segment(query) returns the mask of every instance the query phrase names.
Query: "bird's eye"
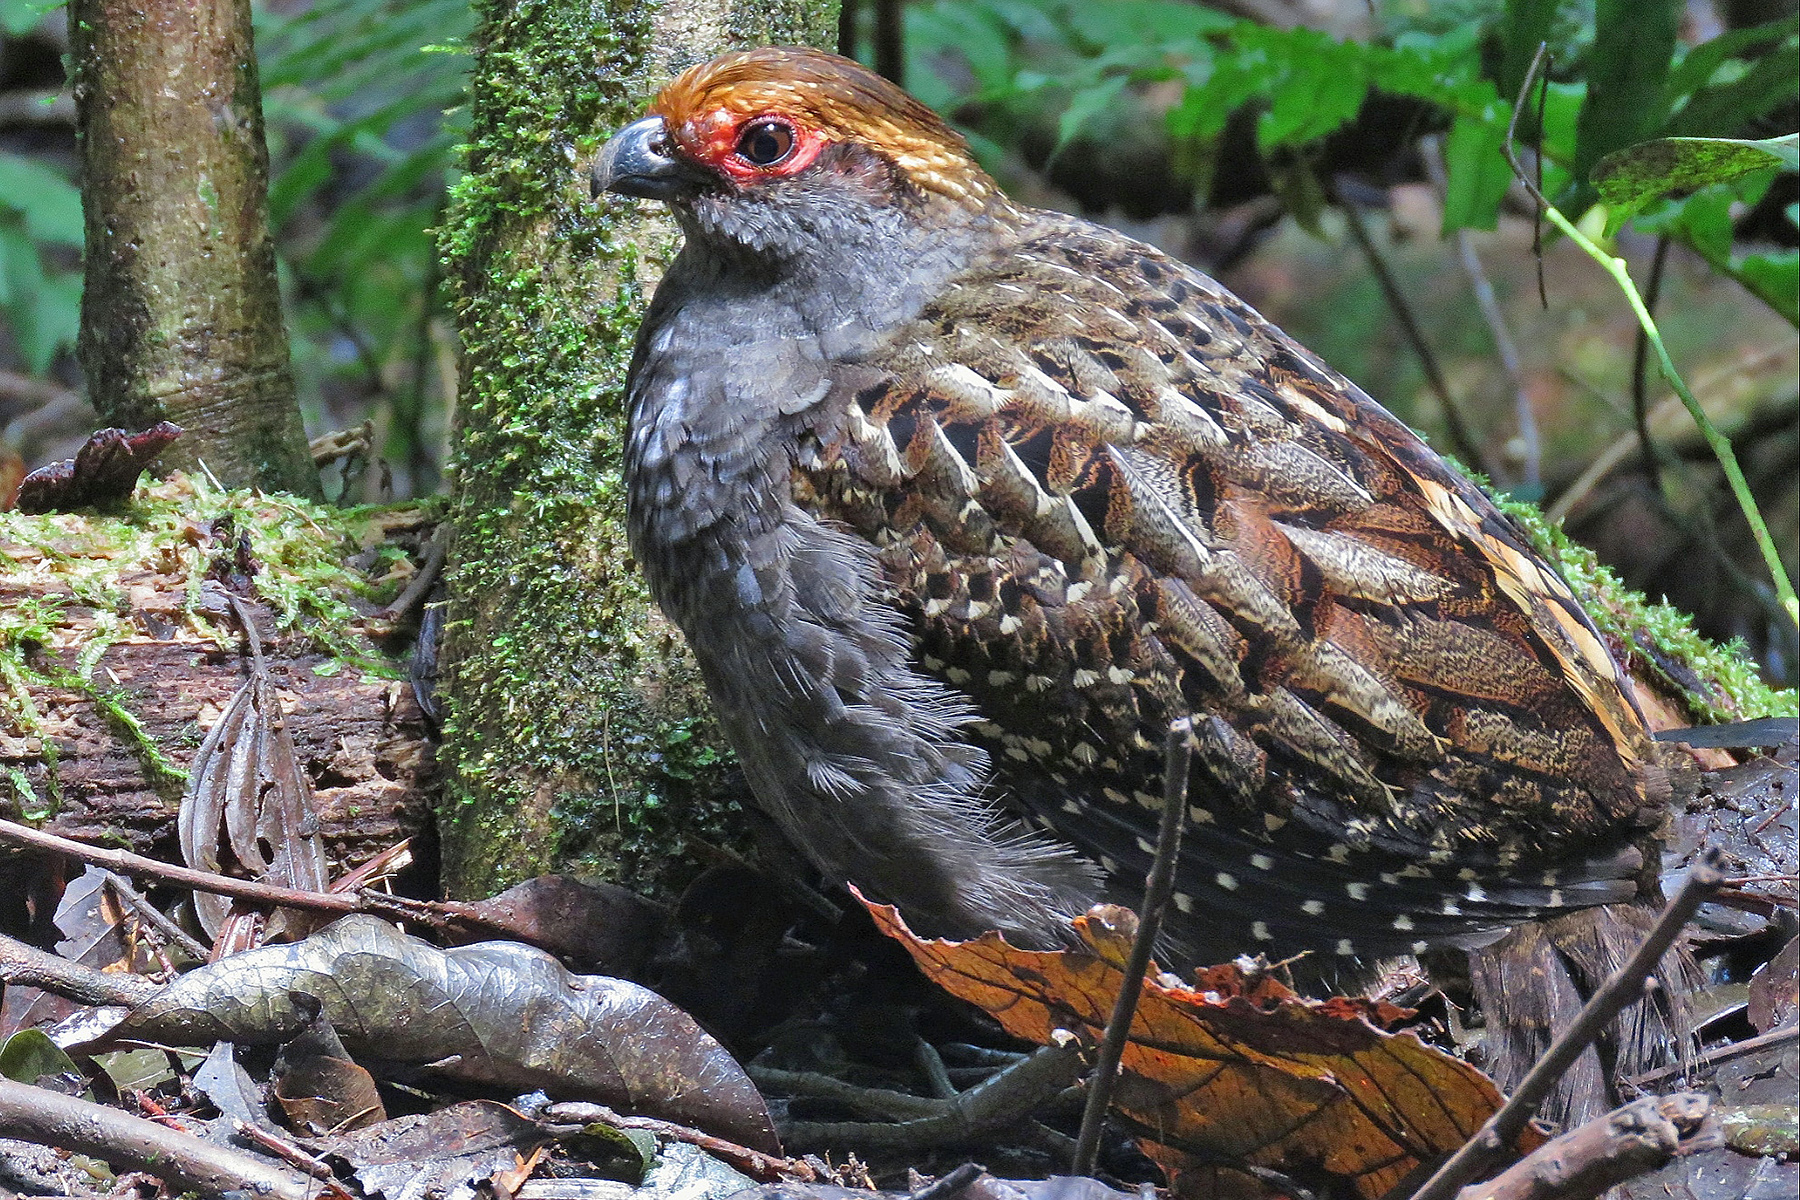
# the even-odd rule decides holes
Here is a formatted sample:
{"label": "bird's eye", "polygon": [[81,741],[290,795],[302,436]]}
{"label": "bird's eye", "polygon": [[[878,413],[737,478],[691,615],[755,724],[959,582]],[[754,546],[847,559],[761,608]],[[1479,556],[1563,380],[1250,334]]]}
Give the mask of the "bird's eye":
{"label": "bird's eye", "polygon": [[793,129],[785,123],[772,120],[759,120],[747,126],[741,134],[736,147],[737,156],[756,166],[767,167],[781,163],[793,152],[796,142]]}

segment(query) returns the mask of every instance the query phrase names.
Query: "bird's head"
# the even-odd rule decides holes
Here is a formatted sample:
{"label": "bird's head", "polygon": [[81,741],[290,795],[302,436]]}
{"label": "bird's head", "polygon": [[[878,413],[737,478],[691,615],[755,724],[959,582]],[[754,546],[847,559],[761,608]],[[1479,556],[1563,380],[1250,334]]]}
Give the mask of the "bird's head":
{"label": "bird's head", "polygon": [[959,223],[1005,201],[993,181],[972,159],[965,141],[938,116],[896,86],[850,59],[806,48],[768,47],[727,54],[688,70],[660,91],[647,116],[621,130],[603,149],[594,167],[594,190],[667,201],[689,234],[787,257],[802,256],[821,239],[839,244],[892,234],[895,222]]}

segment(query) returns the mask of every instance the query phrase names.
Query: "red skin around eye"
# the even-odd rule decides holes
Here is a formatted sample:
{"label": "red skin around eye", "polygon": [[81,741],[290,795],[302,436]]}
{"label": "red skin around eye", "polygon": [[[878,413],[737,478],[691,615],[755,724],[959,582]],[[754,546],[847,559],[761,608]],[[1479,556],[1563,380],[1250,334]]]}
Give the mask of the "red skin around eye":
{"label": "red skin around eye", "polygon": [[[790,176],[810,166],[829,141],[817,130],[785,118],[766,113],[744,118],[726,108],[691,117],[675,130],[674,138],[686,152],[697,160],[721,170],[741,185]],[[772,117],[785,125],[793,132],[794,145],[790,154],[779,162],[768,166],[760,166],[743,159],[735,150],[745,128],[754,123]]]}

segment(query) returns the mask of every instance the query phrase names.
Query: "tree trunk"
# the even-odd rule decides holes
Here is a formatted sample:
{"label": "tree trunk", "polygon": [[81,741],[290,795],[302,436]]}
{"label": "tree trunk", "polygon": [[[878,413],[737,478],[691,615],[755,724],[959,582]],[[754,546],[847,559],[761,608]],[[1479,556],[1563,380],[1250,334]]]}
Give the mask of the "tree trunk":
{"label": "tree trunk", "polygon": [[181,425],[187,434],[161,457],[164,465],[194,470],[201,461],[226,487],[255,486],[320,498],[323,493],[306,445],[292,379],[267,216],[268,163],[248,0],[71,0],[70,27],[86,225],[85,279],[78,350],[94,408],[109,422],[136,430],[166,419]]}
{"label": "tree trunk", "polygon": [[734,46],[768,42],[835,44],[835,0],[669,0],[656,10],[621,0],[483,0],[472,75],[473,149],[443,234],[464,350],[454,468],[445,756],[449,779],[441,820],[445,881],[453,895],[482,895],[569,861],[612,878],[653,885],[662,862],[718,820],[719,806],[703,803],[723,756],[700,682],[679,636],[657,616],[626,550],[619,469],[624,436],[621,390],[641,307],[675,247],[676,232],[661,206],[590,197],[586,166],[613,130],[639,115],[654,90],[679,70]]}

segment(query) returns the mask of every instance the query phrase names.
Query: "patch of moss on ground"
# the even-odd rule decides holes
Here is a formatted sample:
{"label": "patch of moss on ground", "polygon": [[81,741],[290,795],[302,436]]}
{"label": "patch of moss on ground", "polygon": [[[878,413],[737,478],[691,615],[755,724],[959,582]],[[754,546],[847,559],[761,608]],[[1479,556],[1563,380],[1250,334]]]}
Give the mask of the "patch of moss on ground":
{"label": "patch of moss on ground", "polygon": [[[155,578],[157,587],[184,592],[183,614],[210,637],[220,632],[199,606],[201,586],[216,555],[231,549],[213,545],[212,531],[227,517],[235,535],[246,536],[256,568],[252,582],[255,597],[270,606],[281,632],[305,635],[323,652],[369,671],[399,677],[394,664],[370,651],[359,624],[366,612],[394,599],[411,574],[403,548],[384,544],[393,513],[419,514],[421,505],[332,508],[291,496],[224,490],[178,473],[169,480],[140,488],[121,511],[42,514],[0,513],[0,587],[35,594],[40,610],[24,600],[0,620],[0,646],[34,623],[38,631],[63,624],[53,614],[69,605],[92,610],[95,636],[78,647],[78,662],[90,669],[109,639],[129,631],[118,622],[130,615],[132,588]],[[365,569],[352,568],[347,560],[363,551],[372,551]]]}
{"label": "patch of moss on ground", "polygon": [[1721,646],[1698,633],[1690,616],[1666,603],[1655,602],[1627,586],[1589,549],[1571,540],[1560,527],[1549,524],[1535,505],[1501,498],[1496,503],[1525,530],[1537,550],[1558,566],[1600,631],[1633,654],[1635,668],[1664,680],[1687,701],[1693,719],[1700,725],[1797,714],[1800,704],[1795,690],[1770,687],[1740,641]]}
{"label": "patch of moss on ground", "polygon": [[173,636],[236,645],[239,633],[201,606],[202,585],[221,554],[231,563],[237,541],[245,537],[253,563],[252,594],[272,611],[278,629],[365,673],[399,679],[402,669],[370,646],[362,622],[365,615],[395,598],[412,574],[407,552],[387,540],[395,525],[419,527],[432,519],[422,505],[332,508],[296,498],[251,490],[229,491],[179,474],[139,490],[119,511],[41,514],[0,513],[0,722],[42,744],[54,796],[54,738],[48,737],[30,689],[61,686],[85,693],[121,738],[135,750],[149,782],[165,795],[179,795],[185,776],[145,734],[121,692],[98,679],[95,669],[109,645],[145,630],[137,615],[144,610],[176,625]]}

